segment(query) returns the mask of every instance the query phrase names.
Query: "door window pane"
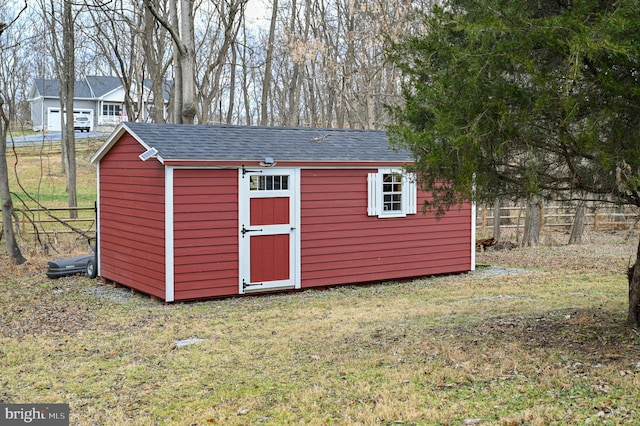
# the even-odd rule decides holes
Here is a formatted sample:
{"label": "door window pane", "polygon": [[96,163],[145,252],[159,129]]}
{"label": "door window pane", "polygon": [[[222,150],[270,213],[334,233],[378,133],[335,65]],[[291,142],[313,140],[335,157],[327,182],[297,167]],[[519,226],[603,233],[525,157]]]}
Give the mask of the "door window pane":
{"label": "door window pane", "polygon": [[270,191],[287,190],[289,189],[288,185],[289,179],[289,175],[267,175],[269,176],[252,175],[250,178],[250,191]]}

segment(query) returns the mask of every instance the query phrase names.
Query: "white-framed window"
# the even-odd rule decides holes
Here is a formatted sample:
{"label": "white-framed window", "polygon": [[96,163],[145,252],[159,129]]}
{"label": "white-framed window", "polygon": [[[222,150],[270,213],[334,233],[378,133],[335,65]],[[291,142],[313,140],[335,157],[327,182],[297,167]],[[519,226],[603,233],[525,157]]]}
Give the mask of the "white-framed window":
{"label": "white-framed window", "polygon": [[268,191],[289,190],[289,175],[252,175],[250,178],[250,191]]}
{"label": "white-framed window", "polygon": [[115,104],[103,103],[102,108],[102,115],[105,116],[120,116],[122,112],[122,109],[120,104]]}
{"label": "white-framed window", "polygon": [[379,169],[377,173],[368,173],[368,215],[382,218],[395,217],[403,217],[409,214],[417,214],[417,189],[415,175],[412,173],[407,173],[400,169]]}

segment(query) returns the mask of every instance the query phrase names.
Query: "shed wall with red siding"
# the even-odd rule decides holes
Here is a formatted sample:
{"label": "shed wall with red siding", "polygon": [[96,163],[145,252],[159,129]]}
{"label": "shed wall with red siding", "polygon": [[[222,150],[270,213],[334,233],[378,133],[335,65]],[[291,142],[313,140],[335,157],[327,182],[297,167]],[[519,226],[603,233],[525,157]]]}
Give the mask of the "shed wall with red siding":
{"label": "shed wall with red siding", "polygon": [[[367,217],[367,174],[377,169],[336,169],[303,169],[301,175],[301,253],[301,288],[389,280],[409,277],[467,271],[471,268],[471,211],[468,205],[459,210],[453,210],[438,221],[431,215],[416,214],[398,218]],[[173,185],[174,201],[174,262],[175,300],[238,295],[238,197],[236,169],[194,169],[174,169]],[[422,202],[427,194],[419,193],[418,203]]]}
{"label": "shed wall with red siding", "polygon": [[238,169],[174,169],[174,288],[176,300],[210,297],[238,294]]}
{"label": "shed wall with red siding", "polygon": [[[471,269],[471,207],[467,204],[460,209],[453,209],[438,221],[431,215],[416,214],[397,218],[381,218],[367,216],[367,173],[378,170],[346,169],[322,169],[318,170],[303,170],[301,176],[301,265],[302,287],[308,287],[376,281],[467,271]],[[426,194],[418,191],[418,206],[424,201]]]}
{"label": "shed wall with red siding", "polygon": [[131,136],[126,133],[100,161],[99,180],[99,240],[100,275],[105,279],[120,283],[161,298],[165,298],[165,246],[164,167],[156,161],[141,162],[138,157],[145,149]]}

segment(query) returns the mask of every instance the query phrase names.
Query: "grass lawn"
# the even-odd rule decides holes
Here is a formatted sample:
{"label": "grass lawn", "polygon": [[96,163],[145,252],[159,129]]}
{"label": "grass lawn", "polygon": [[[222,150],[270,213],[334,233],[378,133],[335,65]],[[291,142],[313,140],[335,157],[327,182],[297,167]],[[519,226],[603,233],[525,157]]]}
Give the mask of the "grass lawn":
{"label": "grass lawn", "polygon": [[[455,425],[640,424],[640,334],[625,326],[627,287],[623,271],[636,246],[610,234],[578,247],[557,246],[477,254],[481,268],[470,274],[364,286],[345,286],[325,290],[164,305],[148,297],[79,276],[50,281],[44,277],[45,259],[32,258],[28,265],[0,268],[0,401],[7,402],[70,403],[72,424],[165,424],[169,425],[214,424],[424,424]],[[197,343],[182,346],[180,340],[198,338]]]}
{"label": "grass lawn", "polygon": [[[10,171],[10,187],[14,195],[14,203],[16,208],[22,207],[23,203],[30,207],[37,207],[36,201],[50,208],[68,206],[68,196],[66,190],[66,176],[62,169],[61,163],[60,142],[43,141],[7,149],[7,159]],[[103,138],[76,139],[77,155],[77,189],[79,206],[92,206],[96,198],[96,167],[88,162],[90,158],[104,140]]]}
{"label": "grass lawn", "polygon": [[[72,425],[246,425],[250,424],[369,425],[413,424],[420,425],[529,425],[640,424],[640,332],[624,326],[627,309],[626,268],[638,241],[624,242],[624,233],[590,234],[582,246],[564,246],[565,234],[547,234],[543,247],[478,253],[479,270],[463,275],[425,278],[412,281],[174,304],[156,303],[148,297],[79,276],[49,281],[45,276],[47,258],[29,250],[27,265],[10,266],[3,250],[0,256],[0,403],[69,403]],[[52,207],[66,203],[55,146],[24,148],[17,161],[22,184]],[[95,200],[95,170],[86,162],[99,143],[79,153],[79,185],[84,202]]]}

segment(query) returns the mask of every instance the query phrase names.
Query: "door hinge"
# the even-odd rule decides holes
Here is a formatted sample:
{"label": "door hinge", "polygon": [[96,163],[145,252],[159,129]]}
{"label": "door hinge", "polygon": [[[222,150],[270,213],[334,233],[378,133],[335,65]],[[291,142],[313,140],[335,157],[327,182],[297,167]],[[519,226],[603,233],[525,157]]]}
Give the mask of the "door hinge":
{"label": "door hinge", "polygon": [[263,171],[261,170],[254,170],[246,169],[244,165],[242,165],[242,175],[243,179],[244,177],[247,173],[263,173]]}
{"label": "door hinge", "polygon": [[264,283],[254,283],[250,284],[246,282],[244,278],[243,277],[242,284],[243,289],[245,289],[249,287],[258,286],[260,286]]}
{"label": "door hinge", "polygon": [[247,229],[243,223],[242,227],[241,232],[243,239],[245,235],[245,234],[251,232],[259,232],[263,230],[261,229]]}

